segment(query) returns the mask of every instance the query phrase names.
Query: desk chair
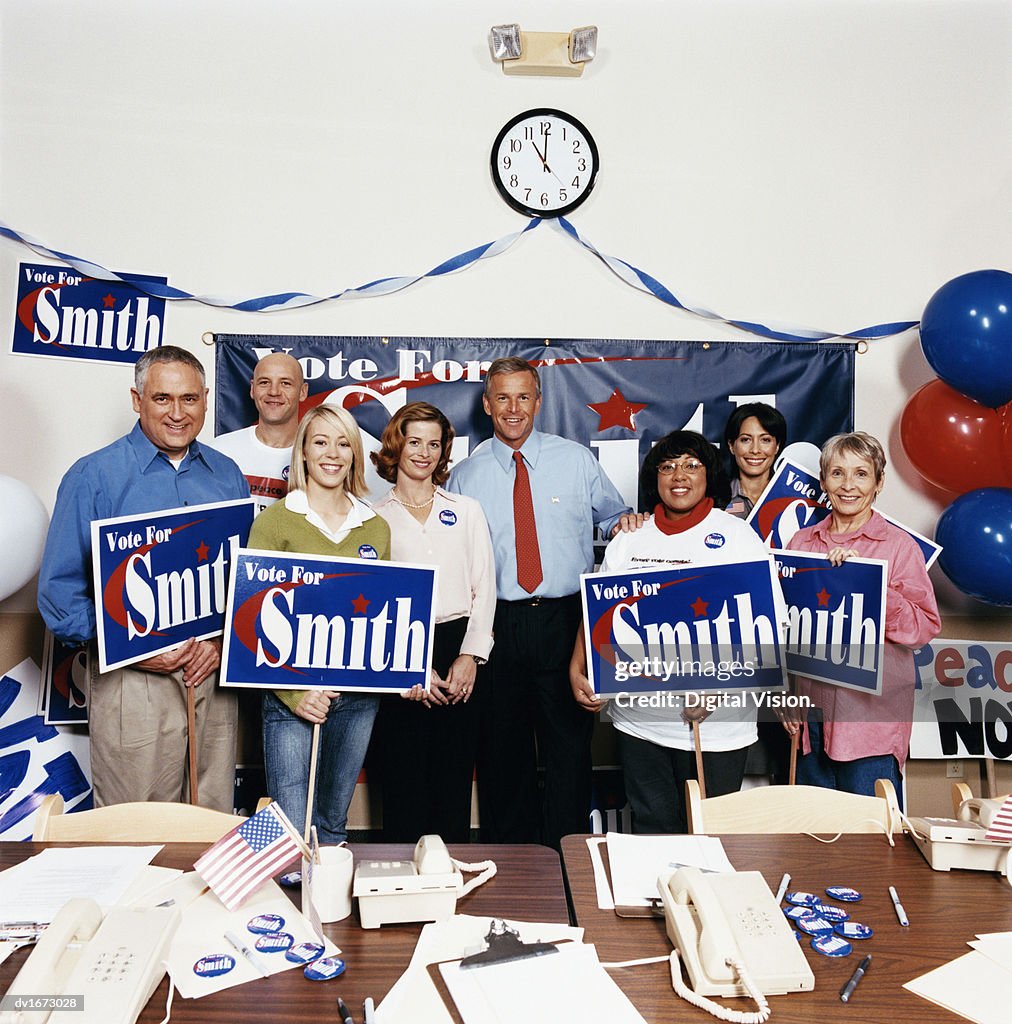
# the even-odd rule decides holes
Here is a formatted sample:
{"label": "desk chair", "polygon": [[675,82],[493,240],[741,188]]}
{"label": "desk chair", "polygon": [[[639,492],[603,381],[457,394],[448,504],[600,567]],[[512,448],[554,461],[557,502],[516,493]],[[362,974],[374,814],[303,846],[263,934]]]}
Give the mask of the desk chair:
{"label": "desk chair", "polygon": [[848,833],[901,832],[899,805],[894,787],[889,780],[879,779],[876,783],[876,797],[868,797],[812,786],[765,786],[703,800],[697,780],[686,781],[686,798],[689,832],[693,834],[735,833],[739,834]]}
{"label": "desk chair", "polygon": [[137,802],[112,805],[88,811],[64,814],[64,800],[58,793],[45,798],[36,813],[33,841],[68,842],[214,842],[247,819],[243,817],[188,804],[160,802]]}

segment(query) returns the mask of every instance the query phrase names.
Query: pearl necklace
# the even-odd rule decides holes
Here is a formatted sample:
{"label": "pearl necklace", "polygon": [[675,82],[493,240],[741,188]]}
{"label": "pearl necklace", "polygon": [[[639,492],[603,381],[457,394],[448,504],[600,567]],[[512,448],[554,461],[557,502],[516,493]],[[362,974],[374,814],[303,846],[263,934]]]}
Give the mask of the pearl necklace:
{"label": "pearl necklace", "polygon": [[403,500],[397,494],[396,489],[392,489],[391,494],[395,501],[396,501],[404,507],[417,510],[425,508],[433,503],[435,495],[435,489],[429,499],[421,504],[413,504]]}

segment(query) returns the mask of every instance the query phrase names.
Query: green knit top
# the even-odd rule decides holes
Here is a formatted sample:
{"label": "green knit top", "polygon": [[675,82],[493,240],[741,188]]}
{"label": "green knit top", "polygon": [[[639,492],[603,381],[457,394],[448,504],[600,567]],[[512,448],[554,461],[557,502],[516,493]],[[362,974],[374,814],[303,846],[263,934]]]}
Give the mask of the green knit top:
{"label": "green knit top", "polygon": [[[390,560],[390,533],[388,523],[363,503],[352,498],[365,521],[352,528],[340,542],[334,542],[317,527],[308,521],[307,516],[287,508],[284,500],[277,501],[262,512],[255,519],[249,536],[248,547],[256,549],[295,552],[304,554],[349,557],[358,557],[360,549],[366,546],[371,547],[381,560]],[[276,696],[293,712],[306,691],[302,690],[275,691]]]}

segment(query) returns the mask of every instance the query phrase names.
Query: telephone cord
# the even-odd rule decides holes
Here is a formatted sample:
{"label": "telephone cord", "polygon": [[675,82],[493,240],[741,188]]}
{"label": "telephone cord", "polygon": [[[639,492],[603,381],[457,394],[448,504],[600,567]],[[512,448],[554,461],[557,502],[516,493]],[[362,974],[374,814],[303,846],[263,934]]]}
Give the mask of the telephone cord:
{"label": "telephone cord", "polygon": [[733,958],[729,958],[724,962],[735,971],[741,984],[759,1008],[757,1012],[739,1011],[728,1008],[692,991],[682,980],[679,954],[676,947],[670,955],[671,978],[674,991],[689,1003],[709,1013],[718,1019],[736,1024],[763,1024],[769,1019],[771,1012],[769,1004],[761,990],[756,986],[742,964]]}
{"label": "telephone cord", "polygon": [[495,862],[488,860],[472,864],[465,863],[451,858],[452,863],[463,872],[481,872],[477,876],[466,882],[460,893],[461,898],[466,895],[495,876],[497,869]]}

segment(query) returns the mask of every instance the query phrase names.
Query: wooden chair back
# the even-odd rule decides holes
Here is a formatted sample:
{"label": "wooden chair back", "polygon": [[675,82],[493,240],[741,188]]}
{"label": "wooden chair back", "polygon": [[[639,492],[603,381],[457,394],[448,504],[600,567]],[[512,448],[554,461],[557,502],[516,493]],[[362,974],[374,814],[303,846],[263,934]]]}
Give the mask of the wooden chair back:
{"label": "wooden chair back", "polygon": [[702,799],[697,781],[689,780],[686,784],[686,800],[689,831],[694,834],[813,833],[868,833],[901,831],[900,812],[895,789],[889,780],[879,779],[876,783],[876,797],[868,797],[813,786],[784,785],[762,786],[724,796]]}
{"label": "wooden chair back", "polygon": [[45,798],[36,813],[33,840],[56,842],[213,842],[247,819],[243,817],[188,804],[157,802],[137,802],[112,805],[87,811],[64,814],[64,800],[58,793]]}

